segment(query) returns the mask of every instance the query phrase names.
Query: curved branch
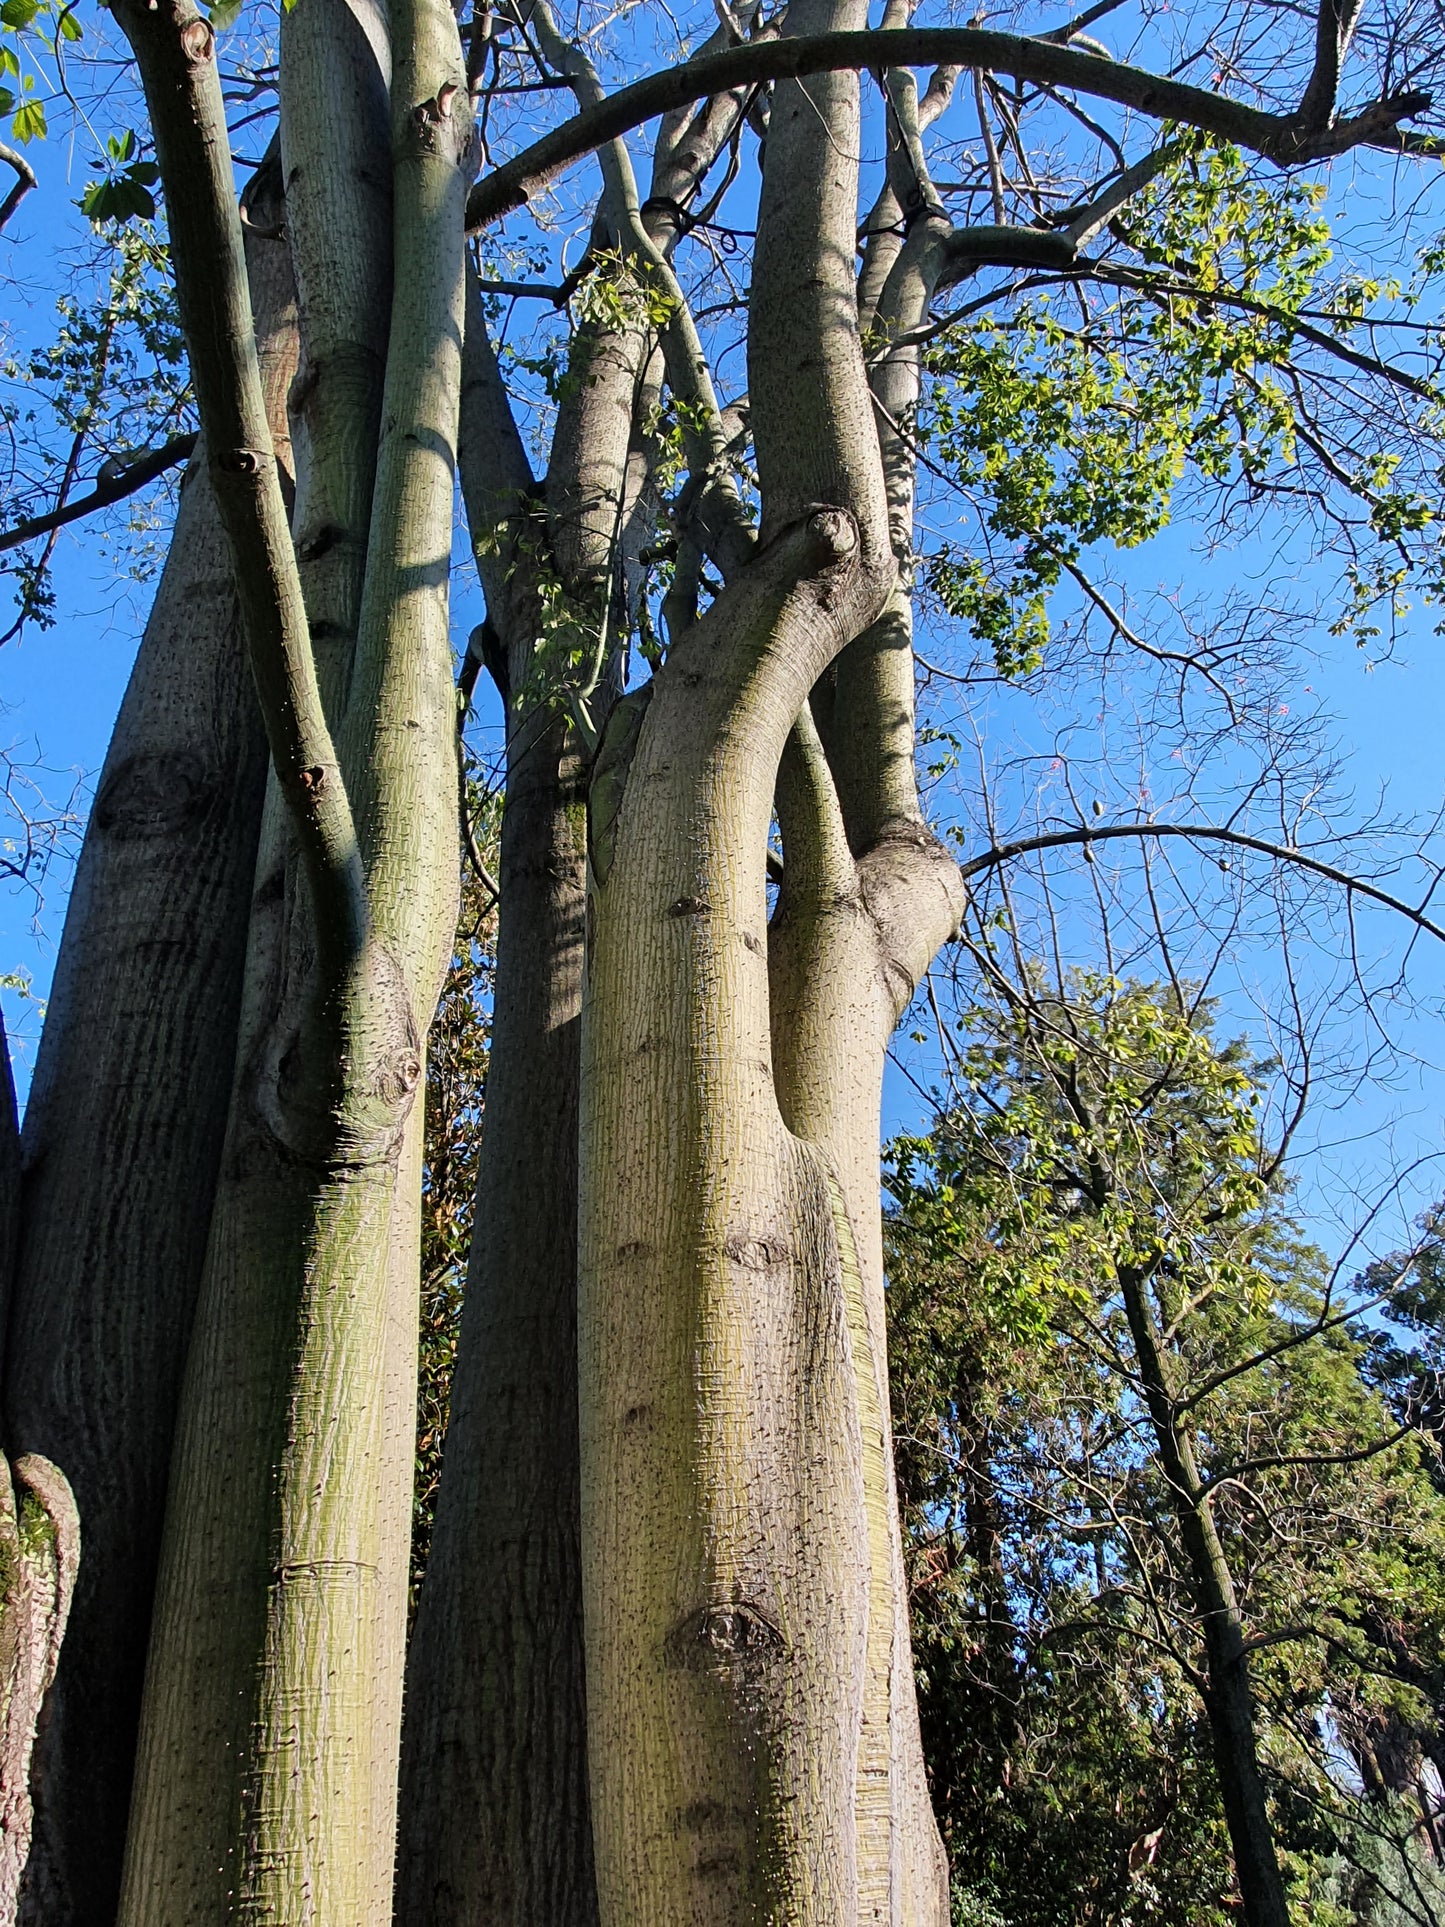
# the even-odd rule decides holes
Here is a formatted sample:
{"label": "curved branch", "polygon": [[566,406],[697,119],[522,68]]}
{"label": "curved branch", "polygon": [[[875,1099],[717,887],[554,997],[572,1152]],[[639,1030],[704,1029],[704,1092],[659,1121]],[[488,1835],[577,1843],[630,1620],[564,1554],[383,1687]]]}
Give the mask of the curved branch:
{"label": "curved branch", "polygon": [[1136,824],[1089,826],[1032,837],[997,846],[959,865],[964,880],[1016,857],[1048,849],[1130,838],[1178,838],[1229,843],[1295,865],[1402,915],[1429,934],[1445,943],[1445,929],[1412,905],[1301,850],[1222,827],[1209,825],[1144,823]]}
{"label": "curved branch", "polygon": [[187,460],[195,448],[199,436],[193,432],[170,438],[167,442],[138,456],[107,478],[99,481],[90,493],[71,500],[56,508],[0,531],[0,552],[16,547],[38,536],[49,533],[128,497],[174,466]]}
{"label": "curved branch", "polygon": [[17,178],[0,207],[0,231],[4,228],[26,194],[38,186],[37,177],[27,160],[15,149],[4,143],[0,143],[0,161],[14,170]]}
{"label": "curved branch", "polygon": [[1035,84],[1065,87],[1213,134],[1289,168],[1370,144],[1400,150],[1400,123],[1427,110],[1431,96],[1411,90],[1378,101],[1325,127],[1306,126],[1299,115],[1274,115],[1189,84],[1049,41],[973,28],[909,29],[843,32],[747,43],[695,58],[647,77],[585,108],[474,186],[467,204],[467,230],[483,228],[534,199],[568,167],[593,149],[693,100],[767,81],[848,69],[961,65],[1002,72]]}

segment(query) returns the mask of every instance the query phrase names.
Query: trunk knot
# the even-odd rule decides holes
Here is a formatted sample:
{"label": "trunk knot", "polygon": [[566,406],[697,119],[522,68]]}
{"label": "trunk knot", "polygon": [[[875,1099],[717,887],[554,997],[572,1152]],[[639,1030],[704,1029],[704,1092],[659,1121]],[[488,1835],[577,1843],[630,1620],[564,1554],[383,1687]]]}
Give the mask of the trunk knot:
{"label": "trunk knot", "polygon": [[809,539],[814,550],[816,565],[821,568],[837,564],[852,556],[858,546],[858,530],[853,517],[840,507],[820,506],[810,510],[806,526]]}
{"label": "trunk knot", "polygon": [[212,59],[215,39],[214,30],[205,18],[197,18],[187,23],[180,35],[182,51],[187,61],[193,65],[200,65]]}
{"label": "trunk knot", "polygon": [[778,1628],[756,1606],[746,1602],[718,1602],[688,1616],[677,1626],[671,1640],[677,1658],[684,1663],[710,1669],[720,1666],[728,1668],[759,1662],[786,1644]]}

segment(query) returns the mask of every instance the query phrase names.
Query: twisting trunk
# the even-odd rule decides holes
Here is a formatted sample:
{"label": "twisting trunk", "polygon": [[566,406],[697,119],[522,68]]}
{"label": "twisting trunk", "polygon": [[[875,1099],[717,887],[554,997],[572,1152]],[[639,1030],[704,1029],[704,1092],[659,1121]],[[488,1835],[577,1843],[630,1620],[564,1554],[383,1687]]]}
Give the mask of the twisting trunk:
{"label": "twisting trunk", "polygon": [[446,622],[462,310],[461,217],[470,129],[454,18],[435,0],[393,4],[392,152],[396,275],[355,655],[333,749],[295,565],[254,440],[252,380],[240,335],[220,169],[228,169],[212,34],[186,2],[122,14],[146,84],[172,222],[177,278],[204,426],[212,445],[278,783],[305,869],[276,942],[274,900],[256,907],[224,1163],[182,1404],[140,1741],[121,1918],[134,1926],[241,1918],[348,1927],[383,1919],[390,1908],[405,1564],[390,1545],[408,1512],[413,1407],[398,1409],[404,1353],[415,1345],[417,1137],[410,1120],[426,1030],[450,950],[456,907],[454,714]]}
{"label": "twisting trunk", "polygon": [[1290,1920],[1258,1758],[1255,1715],[1243,1626],[1227,1558],[1214,1521],[1209,1493],[1199,1472],[1188,1424],[1179,1412],[1170,1366],[1147,1296],[1147,1279],[1135,1270],[1123,1270],[1119,1281],[1150,1417],[1186,1557],[1207,1659],[1205,1702],[1218,1781],[1248,1927],[1289,1927]]}
{"label": "twisting trunk", "polygon": [[823,510],[786,530],[673,652],[656,681],[614,822],[594,825],[583,1065],[580,1363],[590,1762],[602,1921],[852,1921],[856,1910],[854,1779],[868,1620],[869,1558],[855,1356],[867,1346],[852,1227],[828,1161],[786,1131],[773,1093],[768,1036],[765,850],[776,763],[812,668],[821,668],[863,571],[852,517]]}
{"label": "twisting trunk", "polygon": [[[4,1407],[15,1447],[64,1467],[83,1518],[87,1552],[35,1762],[36,1830],[24,1888],[23,1918],[46,1927],[91,1927],[114,1918],[176,1406],[214,1196],[232,1069],[265,764],[264,735],[244,651],[230,562],[202,449],[186,472],[172,544],[101,776],[70,902],[23,1132],[25,1172],[22,1238],[6,1342]],[[297,319],[275,159],[260,169],[246,195],[248,262],[264,394],[279,457],[289,470],[285,399],[297,358]]]}
{"label": "twisting trunk", "polygon": [[[836,76],[778,86],[771,113],[750,313],[750,399],[762,489],[764,548],[667,658],[644,714],[629,700],[603,750],[593,788],[589,965],[584,1020],[581,1403],[591,1759],[603,1920],[943,1921],[948,1899],[917,1743],[886,1402],[876,1150],[883,1052],[894,1021],[958,909],[958,876],[922,824],[911,785],[911,689],[898,711],[896,657],[908,671],[906,619],[892,623],[887,675],[850,680],[840,741],[885,730],[873,767],[831,766],[806,712],[812,684],[882,617],[896,581],[879,447],[858,340],[851,262],[858,131],[856,82]],[[765,937],[764,854],[775,785],[786,873],[773,930]],[[857,25],[846,5],[791,10],[790,30]]]}

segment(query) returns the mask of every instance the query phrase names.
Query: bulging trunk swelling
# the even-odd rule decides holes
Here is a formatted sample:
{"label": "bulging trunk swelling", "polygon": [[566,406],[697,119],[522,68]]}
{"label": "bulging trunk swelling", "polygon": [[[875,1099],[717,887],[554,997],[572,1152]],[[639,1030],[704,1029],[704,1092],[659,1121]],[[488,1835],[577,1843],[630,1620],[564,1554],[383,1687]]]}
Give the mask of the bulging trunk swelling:
{"label": "bulging trunk swelling", "polygon": [[[24,1130],[25,1185],[22,1236],[6,1344],[5,1412],[18,1451],[44,1454],[67,1472],[83,1522],[87,1552],[35,1757],[36,1831],[24,1885],[23,1918],[52,1927],[85,1927],[114,1918],[177,1398],[203,1261],[231,1081],[265,762],[264,740],[244,652],[230,562],[201,453],[187,471],[171,548],[103,769],[70,902]],[[249,194],[248,252],[262,379],[279,454],[287,459],[285,395],[297,361],[296,316],[287,249],[273,234],[282,216],[267,170]]]}
{"label": "bulging trunk swelling", "polygon": [[533,712],[513,726],[501,840],[498,956],[474,1240],[433,1538],[412,1647],[403,1746],[398,1921],[405,1927],[590,1927],[597,1917],[587,1782],[578,1524],[578,1452],[576,1399],[576,1150],[585,858],[582,775],[566,724]]}

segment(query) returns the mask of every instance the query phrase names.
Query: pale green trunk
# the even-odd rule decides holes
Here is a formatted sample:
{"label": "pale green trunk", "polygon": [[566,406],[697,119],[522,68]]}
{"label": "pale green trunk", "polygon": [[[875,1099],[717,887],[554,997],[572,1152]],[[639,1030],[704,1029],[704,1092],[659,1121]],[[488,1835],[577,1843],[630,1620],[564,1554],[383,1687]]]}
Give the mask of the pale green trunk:
{"label": "pale green trunk", "polygon": [[868,1619],[868,1536],[854,1350],[862,1320],[836,1180],[824,1160],[786,1131],[774,1094],[769,1045],[764,857],[777,757],[810,680],[826,659],[853,596],[858,541],[846,517],[820,515],[784,534],[673,654],[657,679],[614,820],[594,824],[583,1061],[580,1335],[583,1555],[593,1813],[602,1922],[841,1922],[856,1918],[854,1779]]}
{"label": "pale green trunk", "polygon": [[258,922],[224,1170],[187,1382],[147,1687],[121,1919],[136,1926],[236,1919],[347,1927],[384,1920],[390,1907],[405,1563],[396,1550],[409,1504],[415,1342],[417,1127],[409,1121],[422,1070],[422,1041],[450,950],[456,893],[454,718],[447,616],[461,317],[463,157],[469,127],[455,26],[448,8],[393,6],[396,282],[379,453],[356,655],[337,751],[361,854],[368,920],[360,950],[333,983],[322,973],[347,951],[323,921],[313,948],[292,924],[278,981],[278,946]]}

